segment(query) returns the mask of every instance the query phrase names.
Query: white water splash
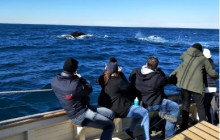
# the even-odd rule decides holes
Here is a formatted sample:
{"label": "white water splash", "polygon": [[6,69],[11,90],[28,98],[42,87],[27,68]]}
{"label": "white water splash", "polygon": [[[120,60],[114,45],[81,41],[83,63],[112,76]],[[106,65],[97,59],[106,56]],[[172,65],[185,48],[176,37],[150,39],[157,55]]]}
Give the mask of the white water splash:
{"label": "white water splash", "polygon": [[136,36],[137,39],[146,41],[150,42],[163,43],[167,42],[167,40],[159,36],[153,35],[146,37],[139,37],[137,38]]}
{"label": "white water splash", "polygon": [[104,35],[104,38],[108,38],[109,36],[108,35]]}
{"label": "white water splash", "polygon": [[93,37],[94,35],[89,34],[85,35],[80,35],[82,36],[76,37],[76,38],[71,35],[67,34],[63,34],[65,35],[61,35],[57,36],[57,38],[61,38],[62,39],[63,38],[69,40],[82,39],[89,37]]}
{"label": "white water splash", "polygon": [[60,35],[56,37],[61,39],[62,39],[62,38],[70,40],[75,40],[75,39],[72,35],[67,34],[61,35]]}
{"label": "white water splash", "polygon": [[77,39],[83,39],[89,37],[93,37],[95,35],[89,34],[85,35],[82,35],[78,37],[75,38]]}
{"label": "white water splash", "polygon": [[139,33],[136,33],[135,38],[139,39],[137,38],[143,38],[144,36],[141,32],[137,32]]}

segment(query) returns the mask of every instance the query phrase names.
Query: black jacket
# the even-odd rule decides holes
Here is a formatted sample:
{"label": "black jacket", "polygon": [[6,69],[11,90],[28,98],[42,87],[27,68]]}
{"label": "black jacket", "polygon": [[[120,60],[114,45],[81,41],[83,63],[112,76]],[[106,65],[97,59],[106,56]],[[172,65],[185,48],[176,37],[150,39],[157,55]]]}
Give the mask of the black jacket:
{"label": "black jacket", "polygon": [[63,75],[59,74],[54,78],[52,80],[51,85],[53,90],[55,94],[59,100],[63,108],[66,112],[69,118],[72,118],[70,119],[77,117],[83,113],[88,109],[89,103],[89,95],[92,91],[92,89],[91,85],[87,83],[85,79],[81,78],[76,77],[78,76],[73,75],[61,76]]}
{"label": "black jacket", "polygon": [[166,97],[164,93],[164,87],[167,83],[167,79],[163,71],[159,69],[148,74],[142,74],[141,72],[141,68],[136,68],[138,69],[133,70],[129,78],[131,82],[132,88],[133,86],[136,90],[135,92],[136,96],[141,96],[144,107],[152,106],[153,105],[157,105],[161,104],[162,100]]}
{"label": "black jacket", "polygon": [[[203,77],[205,85],[205,87],[216,87],[217,86],[216,79],[211,77],[211,75],[210,77],[204,69],[203,73]],[[215,69],[214,63],[212,59],[210,58],[208,59],[211,64],[213,69]]]}
{"label": "black jacket", "polygon": [[[104,76],[102,73],[102,76],[101,74],[97,80],[97,85],[98,83],[101,87],[101,91],[98,98],[98,105],[108,108],[111,108],[112,107],[112,103],[111,99],[109,95],[105,93],[105,87],[104,80]],[[129,92],[126,93],[126,98],[130,99],[133,103],[133,99],[134,99],[132,95],[133,94],[129,94],[131,93]],[[120,77],[126,81],[127,82],[128,82],[123,72],[119,72]],[[129,88],[128,91],[130,91]]]}
{"label": "black jacket", "polygon": [[110,97],[111,101],[111,105],[110,109],[114,111],[116,116],[121,118],[126,117],[129,111],[129,110],[133,103],[127,98],[127,96],[129,93],[128,91],[129,85],[128,81],[126,79],[119,75],[119,77],[111,77],[108,82],[104,89],[105,93]]}

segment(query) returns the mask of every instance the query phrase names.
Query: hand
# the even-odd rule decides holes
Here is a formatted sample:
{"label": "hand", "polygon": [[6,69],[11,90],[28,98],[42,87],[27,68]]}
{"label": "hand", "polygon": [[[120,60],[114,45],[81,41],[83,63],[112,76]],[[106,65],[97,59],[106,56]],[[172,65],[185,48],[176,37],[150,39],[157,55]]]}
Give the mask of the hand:
{"label": "hand", "polygon": [[75,74],[76,76],[80,78],[82,77],[80,74],[76,73]]}
{"label": "hand", "polygon": [[122,67],[120,66],[118,66],[118,72],[121,72],[122,71]]}

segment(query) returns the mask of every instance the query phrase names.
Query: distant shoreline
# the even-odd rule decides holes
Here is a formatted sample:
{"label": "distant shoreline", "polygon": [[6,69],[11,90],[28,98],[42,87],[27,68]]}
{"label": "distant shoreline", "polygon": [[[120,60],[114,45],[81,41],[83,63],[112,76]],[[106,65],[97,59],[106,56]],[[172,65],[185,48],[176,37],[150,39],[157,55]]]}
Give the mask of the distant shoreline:
{"label": "distant shoreline", "polygon": [[112,26],[96,25],[77,25],[61,24],[42,24],[26,23],[0,23],[0,25],[3,24],[11,24],[16,25],[14,24],[27,25],[41,25],[56,26],[74,26],[89,27],[106,27],[121,28],[155,28],[159,29],[157,28],[161,29],[159,28],[164,29],[197,29],[204,30],[202,29],[206,30],[208,29],[209,30],[220,30],[217,28],[201,28],[185,27],[141,27],[129,26],[131,27],[123,26]]}

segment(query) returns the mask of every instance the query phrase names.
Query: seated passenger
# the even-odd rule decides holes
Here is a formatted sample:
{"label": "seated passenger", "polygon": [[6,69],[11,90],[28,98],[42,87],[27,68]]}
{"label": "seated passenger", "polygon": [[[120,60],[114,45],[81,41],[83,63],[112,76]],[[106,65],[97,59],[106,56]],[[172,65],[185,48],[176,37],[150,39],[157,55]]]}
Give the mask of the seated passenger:
{"label": "seated passenger", "polygon": [[82,126],[87,126],[96,128],[101,129],[103,129],[100,140],[110,140],[112,139],[112,135],[115,127],[113,122],[114,116],[114,112],[109,109],[105,108],[106,107],[93,106],[89,104],[89,96],[92,91],[92,88],[90,84],[79,74],[77,74],[78,61],[72,58],[67,58],[64,64],[63,69],[63,73],[59,74],[52,80],[51,85],[54,92],[68,116],[72,121],[75,124]]}
{"label": "seated passenger", "polygon": [[[107,104],[106,107],[107,107],[114,111],[116,116],[122,118],[128,117],[129,118],[143,118],[141,125],[144,131],[144,135],[145,139],[150,139],[149,132],[149,115],[147,110],[142,107],[133,105],[133,101],[132,103],[128,98],[129,94],[128,87],[129,89],[129,83],[125,77],[122,73],[118,71],[118,65],[117,60],[113,57],[111,57],[109,62],[107,63],[106,68],[103,74],[99,79],[100,83],[102,87],[102,91],[100,97],[99,96],[99,101],[102,105]],[[102,96],[103,93],[106,94],[108,100],[107,102],[105,96]],[[100,102],[101,100],[106,101],[104,102]],[[132,138],[134,138],[132,134]]]}
{"label": "seated passenger", "polygon": [[[167,80],[166,76],[163,71],[159,68],[158,69],[158,64],[159,62],[157,58],[153,56],[152,56],[147,59],[147,64],[139,68],[133,70],[129,78],[131,82],[131,87],[135,88],[136,89],[132,91],[136,91],[136,96],[140,96],[142,100],[143,106],[149,111],[159,111],[159,116],[166,119],[165,132],[165,138],[169,138],[169,137],[173,136],[176,131],[176,125],[179,109],[179,108],[178,104],[172,101],[165,98],[164,90],[164,86],[167,84]],[[130,128],[132,132],[138,120],[134,119],[132,124]]]}

